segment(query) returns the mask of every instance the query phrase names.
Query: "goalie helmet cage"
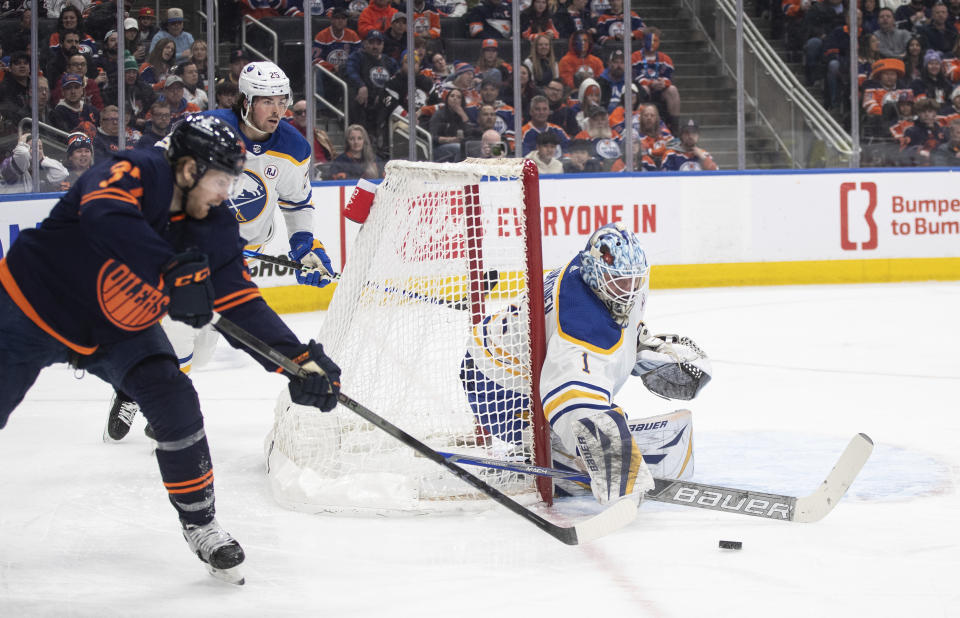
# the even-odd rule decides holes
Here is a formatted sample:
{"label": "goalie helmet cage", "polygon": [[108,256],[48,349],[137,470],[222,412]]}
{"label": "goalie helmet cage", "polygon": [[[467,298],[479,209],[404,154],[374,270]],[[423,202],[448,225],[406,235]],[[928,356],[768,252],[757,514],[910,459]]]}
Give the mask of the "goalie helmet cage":
{"label": "goalie helmet cage", "polygon": [[[342,368],[342,391],[436,450],[491,457],[514,458],[550,465],[549,429],[540,407],[539,374],[545,352],[544,315],[538,173],[534,163],[521,159],[469,160],[455,165],[390,161],[370,212],[353,245],[318,337],[327,352]],[[277,501],[289,509],[311,512],[412,513],[486,508],[494,502],[442,468],[341,406],[327,414],[291,403],[285,387],[276,404],[274,425],[265,442],[270,487]],[[551,480],[492,468],[479,474],[484,480],[520,502],[553,501]],[[487,392],[486,405],[475,410],[467,393]]]}

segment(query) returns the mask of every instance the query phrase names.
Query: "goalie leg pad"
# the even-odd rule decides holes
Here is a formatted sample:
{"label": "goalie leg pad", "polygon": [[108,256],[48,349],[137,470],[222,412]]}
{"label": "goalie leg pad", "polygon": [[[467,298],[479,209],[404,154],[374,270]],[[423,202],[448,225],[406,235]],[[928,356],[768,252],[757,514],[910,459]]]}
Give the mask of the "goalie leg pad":
{"label": "goalie leg pad", "polygon": [[652,475],[658,478],[690,480],[694,473],[694,464],[692,415],[689,410],[678,410],[673,412],[636,420],[630,419],[627,425]]}
{"label": "goalie leg pad", "polygon": [[614,411],[607,411],[577,420],[573,428],[578,454],[591,479],[591,491],[600,504],[607,504],[623,496],[634,494],[640,495],[654,486],[653,480],[640,452],[630,433],[624,416]]}

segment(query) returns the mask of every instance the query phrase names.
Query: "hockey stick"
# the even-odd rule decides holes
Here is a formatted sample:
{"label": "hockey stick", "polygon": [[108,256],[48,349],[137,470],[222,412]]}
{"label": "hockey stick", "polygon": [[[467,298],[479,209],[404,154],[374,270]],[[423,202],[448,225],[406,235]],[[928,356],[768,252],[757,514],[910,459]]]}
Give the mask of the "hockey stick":
{"label": "hockey stick", "polygon": [[[286,267],[295,270],[299,270],[305,272],[310,272],[317,269],[312,267],[306,266],[299,262],[278,256],[273,256],[245,249],[243,251],[244,257],[251,258],[276,265]],[[331,275],[327,272],[328,278],[335,280],[339,280],[340,274]]]}
{"label": "hockey stick", "polygon": [[[779,520],[807,523],[819,521],[831,511],[853,482],[872,452],[873,442],[866,434],[860,433],[853,437],[827,477],[816,491],[804,497],[797,497],[670,479],[654,478],[655,487],[644,496],[655,501]],[[567,480],[589,484],[591,479],[586,474],[517,462],[511,462],[451,453],[440,453],[450,461],[479,466]]]}
{"label": "hockey stick", "polygon": [[[451,462],[439,453],[341,392],[337,397],[340,403],[369,422],[415,450],[421,455],[446,468],[457,477],[565,544],[574,545],[585,543],[610,533],[632,522],[637,515],[637,504],[629,499],[619,500],[605,510],[589,519],[568,527],[557,525],[543,518],[476,476]],[[278,351],[215,311],[211,323],[219,330],[280,367],[293,376],[298,377],[305,375],[301,367]]]}
{"label": "hockey stick", "polygon": [[[382,291],[433,304],[447,306],[457,310],[470,310],[470,303],[466,297],[456,300],[451,300],[427,296],[399,288],[387,287],[380,287]],[[314,270],[298,262],[281,257],[264,254],[249,250],[243,250],[244,257],[255,259],[276,265],[306,272]],[[483,288],[482,293],[487,294],[494,288],[499,281],[499,272],[494,270],[484,272]],[[341,273],[329,277],[334,281],[340,281]]]}

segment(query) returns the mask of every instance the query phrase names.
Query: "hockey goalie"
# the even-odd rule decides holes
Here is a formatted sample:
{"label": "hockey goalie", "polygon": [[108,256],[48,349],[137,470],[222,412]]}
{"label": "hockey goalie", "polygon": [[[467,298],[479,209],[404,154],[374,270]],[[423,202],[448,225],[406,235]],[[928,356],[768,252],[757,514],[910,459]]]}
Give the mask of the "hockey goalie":
{"label": "hockey goalie", "polygon": [[[603,505],[628,495],[639,501],[643,493],[654,486],[653,476],[686,479],[693,474],[692,429],[690,411],[684,410],[632,422],[613,399],[630,375],[639,376],[648,390],[664,398],[690,400],[710,381],[711,367],[706,355],[689,339],[671,335],[651,335],[643,321],[649,286],[649,263],[637,237],[618,222],[600,227],[570,262],[546,275],[544,296],[547,348],[540,381],[541,406],[550,425],[554,467],[586,472],[591,479],[589,491]],[[475,327],[461,366],[461,382],[481,431],[507,444],[517,444],[529,419],[529,401],[498,377],[527,366],[526,352],[511,348],[514,331],[524,328],[513,305],[482,320]],[[557,495],[574,495],[586,493],[586,486],[568,481],[556,481]]]}

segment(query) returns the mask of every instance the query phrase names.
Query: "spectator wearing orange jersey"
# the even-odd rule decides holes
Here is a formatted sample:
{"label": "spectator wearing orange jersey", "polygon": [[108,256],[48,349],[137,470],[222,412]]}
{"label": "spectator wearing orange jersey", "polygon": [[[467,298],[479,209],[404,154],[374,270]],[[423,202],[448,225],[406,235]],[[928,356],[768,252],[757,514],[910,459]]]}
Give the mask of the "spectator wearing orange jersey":
{"label": "spectator wearing orange jersey", "polygon": [[390,28],[392,15],[398,12],[397,9],[390,5],[389,0],[373,0],[360,14],[358,21],[358,33],[361,39],[365,40],[368,33],[374,29],[382,33],[386,32]]}
{"label": "spectator wearing orange jersey", "polygon": [[442,35],[442,31],[440,19],[440,14],[432,0],[414,0],[413,7],[413,22],[414,33],[419,36],[431,39],[440,39]]}
{"label": "spectator wearing orange jersey", "polygon": [[914,107],[914,101],[911,93],[902,91],[898,97],[896,107],[898,116],[896,121],[889,126],[888,131],[888,136],[896,142],[897,150],[903,145],[906,131],[916,122],[916,116],[913,111]]}
{"label": "spectator wearing orange jersey", "polygon": [[863,112],[868,116],[884,117],[888,119],[895,117],[896,111],[896,103],[901,92],[910,92],[902,82],[904,74],[904,64],[900,59],[886,58],[874,63],[869,80],[864,83],[864,92],[862,102]]}
{"label": "spectator wearing orange jersey", "polygon": [[674,139],[672,134],[665,124],[660,118],[658,108],[652,104],[645,104],[640,108],[639,121],[639,136],[643,153],[649,155],[659,169],[669,142]]}
{"label": "spectator wearing orange jersey", "polygon": [[576,32],[570,36],[568,51],[560,60],[558,64],[559,75],[564,84],[569,88],[575,88],[574,76],[579,73],[583,73],[585,77],[595,78],[600,76],[604,70],[604,66],[602,60],[591,53],[593,41],[592,36],[586,31]]}
{"label": "spectator wearing orange jersey", "polygon": [[521,12],[520,19],[520,25],[522,36],[529,40],[534,39],[537,35],[542,33],[553,39],[558,39],[560,35],[553,22],[553,14],[550,10],[549,5],[547,0],[533,0],[528,7]]}

